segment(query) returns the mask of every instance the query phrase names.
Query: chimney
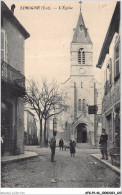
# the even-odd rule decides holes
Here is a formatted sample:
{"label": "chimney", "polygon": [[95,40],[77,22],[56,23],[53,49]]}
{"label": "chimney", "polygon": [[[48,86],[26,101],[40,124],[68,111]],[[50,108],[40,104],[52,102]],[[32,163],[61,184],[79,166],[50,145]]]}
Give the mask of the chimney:
{"label": "chimney", "polygon": [[11,10],[14,14],[15,4],[12,4],[11,9]]}

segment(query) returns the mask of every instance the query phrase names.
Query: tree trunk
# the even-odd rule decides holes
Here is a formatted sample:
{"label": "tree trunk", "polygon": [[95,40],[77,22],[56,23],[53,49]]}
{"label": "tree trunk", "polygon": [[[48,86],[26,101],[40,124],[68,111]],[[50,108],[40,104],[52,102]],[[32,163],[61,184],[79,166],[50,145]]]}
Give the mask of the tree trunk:
{"label": "tree trunk", "polygon": [[46,137],[46,119],[44,119],[44,143],[46,146],[46,140],[47,142]]}
{"label": "tree trunk", "polygon": [[40,145],[42,145],[42,117],[40,120]]}

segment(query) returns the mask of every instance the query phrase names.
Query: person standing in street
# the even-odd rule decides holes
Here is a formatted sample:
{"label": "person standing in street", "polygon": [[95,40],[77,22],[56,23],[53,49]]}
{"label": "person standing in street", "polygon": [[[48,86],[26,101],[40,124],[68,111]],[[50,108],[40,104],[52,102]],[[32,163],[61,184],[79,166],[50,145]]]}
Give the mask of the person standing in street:
{"label": "person standing in street", "polygon": [[53,136],[50,140],[49,145],[50,143],[51,153],[51,162],[55,162],[57,161],[54,161],[55,151],[56,146],[56,142],[55,135],[56,137],[56,132],[53,132]]}
{"label": "person standing in street", "polygon": [[107,144],[108,136],[107,133],[106,135],[105,129],[102,129],[102,134],[101,134],[99,143],[101,148],[102,159],[104,159],[108,160]]}
{"label": "person standing in street", "polygon": [[62,149],[63,151],[63,147],[64,143],[62,137],[59,141],[59,143],[60,151]]}
{"label": "person standing in street", "polygon": [[70,140],[70,150],[71,158],[73,156],[74,157],[75,152],[75,148],[76,144],[75,141]]}

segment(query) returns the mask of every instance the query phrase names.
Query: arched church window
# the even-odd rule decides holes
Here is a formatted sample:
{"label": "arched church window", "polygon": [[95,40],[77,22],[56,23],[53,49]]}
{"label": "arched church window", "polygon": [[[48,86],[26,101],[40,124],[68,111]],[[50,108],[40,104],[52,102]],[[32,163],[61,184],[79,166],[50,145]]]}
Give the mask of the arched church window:
{"label": "arched church window", "polygon": [[78,63],[81,64],[81,51],[79,49],[78,54]]}
{"label": "arched church window", "polygon": [[83,50],[82,55],[82,64],[85,64],[85,52]]}
{"label": "arched church window", "polygon": [[85,64],[85,53],[83,49],[84,48],[80,48],[78,52],[78,63],[81,64]]}

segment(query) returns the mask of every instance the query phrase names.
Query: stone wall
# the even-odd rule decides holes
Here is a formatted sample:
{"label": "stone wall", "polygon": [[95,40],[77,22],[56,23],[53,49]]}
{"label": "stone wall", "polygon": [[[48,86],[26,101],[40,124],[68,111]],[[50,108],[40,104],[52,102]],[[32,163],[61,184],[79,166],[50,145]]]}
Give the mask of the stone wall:
{"label": "stone wall", "polygon": [[17,145],[19,149],[20,147],[20,152],[21,154],[24,153],[24,107],[23,102],[21,98],[18,98],[17,105]]}
{"label": "stone wall", "polygon": [[8,19],[4,18],[3,21],[3,25],[2,29],[4,29],[6,33],[7,37],[7,42],[8,58],[8,64],[9,64],[14,68],[19,71],[23,74],[24,74],[24,38],[23,36],[18,30]]}

